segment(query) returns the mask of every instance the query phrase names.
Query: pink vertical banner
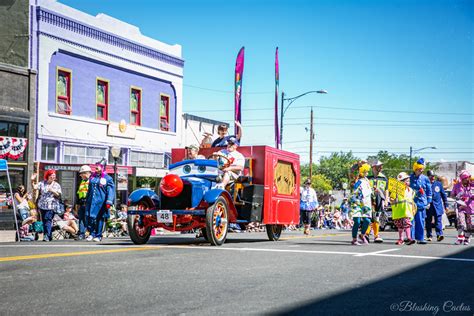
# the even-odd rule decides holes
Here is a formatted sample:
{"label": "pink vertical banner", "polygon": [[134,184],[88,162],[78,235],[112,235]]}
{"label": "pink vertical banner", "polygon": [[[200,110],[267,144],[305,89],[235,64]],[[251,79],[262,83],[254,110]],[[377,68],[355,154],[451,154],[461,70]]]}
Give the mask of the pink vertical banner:
{"label": "pink vertical banner", "polygon": [[[242,82],[244,67],[244,47],[242,47],[239,52],[237,56],[235,70],[235,101],[234,99],[235,107],[235,121],[237,121],[241,124],[241,100],[242,86]],[[239,127],[235,126],[235,135],[238,135],[238,128]]]}
{"label": "pink vertical banner", "polygon": [[275,134],[275,146],[276,148],[280,148],[280,134],[278,120],[278,104],[279,76],[279,68],[278,51],[278,47],[276,48],[275,61],[275,112],[274,116]]}

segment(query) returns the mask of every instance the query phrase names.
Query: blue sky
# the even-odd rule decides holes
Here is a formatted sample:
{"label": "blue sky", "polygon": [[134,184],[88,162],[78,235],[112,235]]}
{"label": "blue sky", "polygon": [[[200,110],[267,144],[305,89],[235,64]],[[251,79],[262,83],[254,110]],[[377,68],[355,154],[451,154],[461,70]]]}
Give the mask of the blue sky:
{"label": "blue sky", "polygon": [[303,162],[307,162],[309,154],[309,134],[304,127],[309,127],[310,107],[314,109],[314,160],[331,152],[353,150],[356,156],[363,157],[381,150],[408,154],[411,145],[415,149],[435,145],[437,150],[426,150],[421,154],[429,161],[474,160],[473,131],[474,105],[473,58],[474,1],[459,1],[351,1],[255,0],[235,1],[201,0],[147,1],[103,0],[60,0],[65,4],[94,15],[104,13],[139,27],[143,34],[166,43],[182,45],[185,62],[183,106],[185,112],[228,122],[233,120],[233,87],[235,58],[240,47],[245,46],[245,68],[243,77],[242,116],[244,130],[243,145],[273,144],[274,68],[275,46],[279,47],[280,71],[280,91],[291,97],[313,90],[326,89],[328,95],[310,94],[295,101],[286,113],[283,139],[284,149],[300,153]]}

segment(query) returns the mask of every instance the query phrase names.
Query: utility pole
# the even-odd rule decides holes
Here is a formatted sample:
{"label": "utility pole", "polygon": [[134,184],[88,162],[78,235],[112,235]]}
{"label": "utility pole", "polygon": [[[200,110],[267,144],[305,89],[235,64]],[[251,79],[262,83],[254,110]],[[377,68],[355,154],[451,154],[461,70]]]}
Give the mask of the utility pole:
{"label": "utility pole", "polygon": [[313,145],[313,110],[311,107],[311,111],[310,128],[310,142],[309,165],[309,177],[311,180],[312,176],[312,163]]}
{"label": "utility pole", "polygon": [[410,146],[410,150],[409,161],[408,171],[409,170],[412,168],[412,146]]}

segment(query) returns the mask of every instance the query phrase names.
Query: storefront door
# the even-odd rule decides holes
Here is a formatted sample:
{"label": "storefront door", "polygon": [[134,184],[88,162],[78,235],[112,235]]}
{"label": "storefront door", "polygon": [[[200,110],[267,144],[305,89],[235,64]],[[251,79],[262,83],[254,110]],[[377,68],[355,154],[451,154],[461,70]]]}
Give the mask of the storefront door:
{"label": "storefront door", "polygon": [[62,192],[62,197],[63,201],[68,200],[70,205],[71,204],[75,203],[76,180],[76,172],[70,171],[60,171],[60,173],[58,181],[61,186]]}

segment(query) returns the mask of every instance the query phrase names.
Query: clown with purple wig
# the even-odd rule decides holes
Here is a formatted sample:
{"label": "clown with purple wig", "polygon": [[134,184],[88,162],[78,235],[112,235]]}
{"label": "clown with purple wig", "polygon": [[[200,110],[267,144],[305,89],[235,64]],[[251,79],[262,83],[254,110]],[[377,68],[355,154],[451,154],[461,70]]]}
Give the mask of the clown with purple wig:
{"label": "clown with purple wig", "polygon": [[105,220],[110,217],[110,209],[115,200],[115,187],[113,179],[105,172],[106,166],[106,160],[104,158],[96,164],[95,172],[91,176],[89,180],[89,187],[86,199],[86,215],[87,219],[86,221],[90,235],[86,240],[100,242],[102,239],[102,233]]}

